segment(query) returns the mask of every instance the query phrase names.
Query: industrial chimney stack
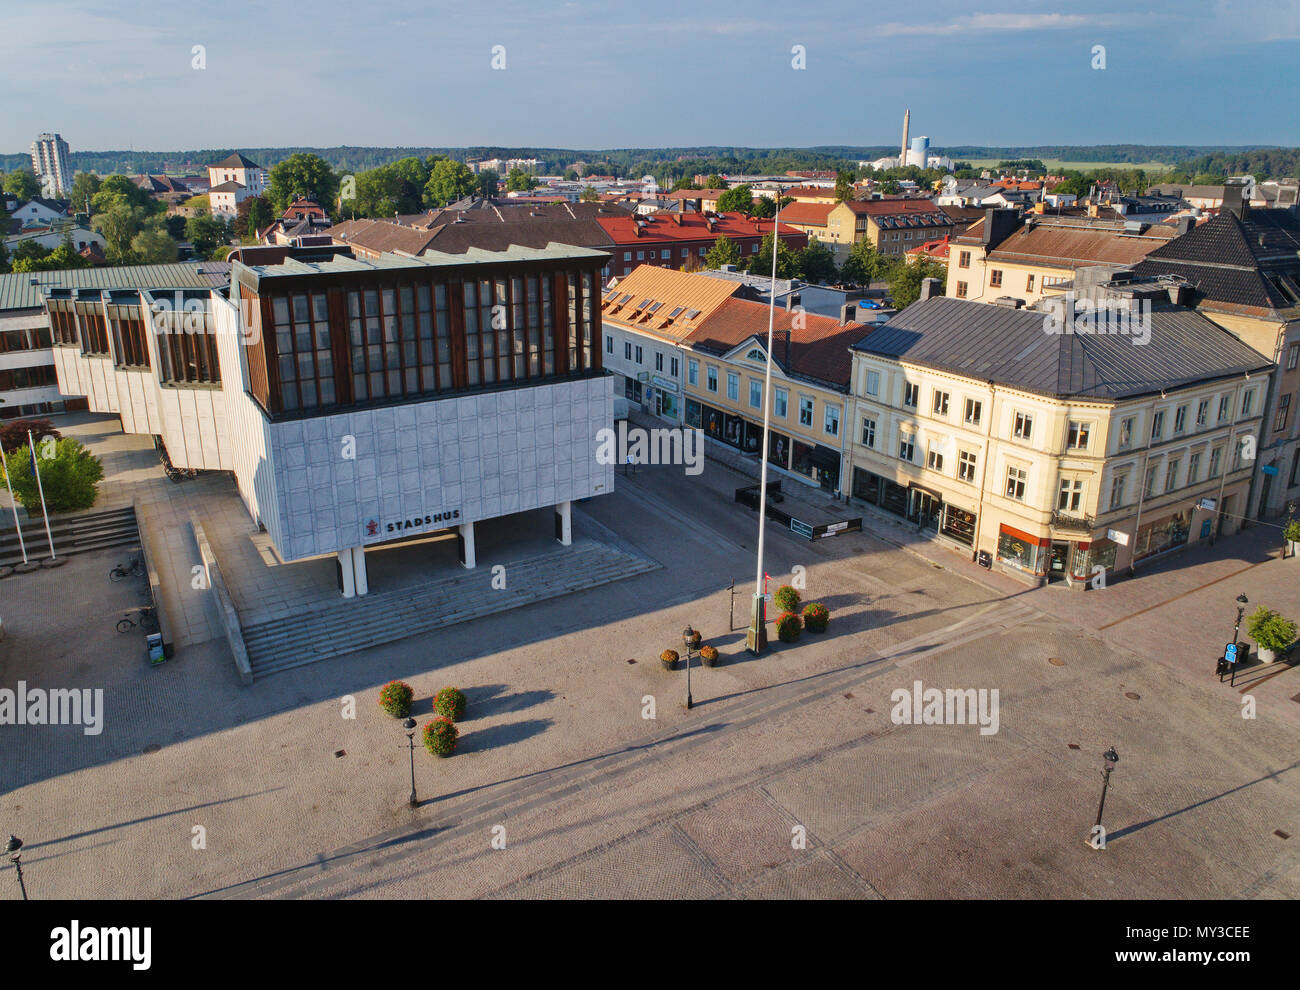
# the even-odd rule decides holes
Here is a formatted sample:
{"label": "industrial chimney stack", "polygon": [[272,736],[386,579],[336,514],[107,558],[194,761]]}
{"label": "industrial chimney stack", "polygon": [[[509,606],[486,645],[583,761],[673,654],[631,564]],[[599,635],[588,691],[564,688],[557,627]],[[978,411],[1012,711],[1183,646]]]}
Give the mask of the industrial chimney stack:
{"label": "industrial chimney stack", "polygon": [[902,141],[899,159],[899,164],[901,168],[907,164],[907,157],[909,145],[910,113],[910,109],[906,109],[904,117],[903,126]]}

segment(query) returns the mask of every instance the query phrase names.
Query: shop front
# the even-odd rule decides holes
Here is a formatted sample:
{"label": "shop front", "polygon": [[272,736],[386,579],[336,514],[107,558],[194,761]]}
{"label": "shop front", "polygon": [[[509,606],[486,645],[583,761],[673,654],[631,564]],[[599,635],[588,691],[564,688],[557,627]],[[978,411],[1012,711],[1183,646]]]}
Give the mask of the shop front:
{"label": "shop front", "polygon": [[917,524],[919,529],[932,535],[939,533],[943,510],[942,494],[911,482],[908,491],[908,520]]}
{"label": "shop front", "polygon": [[1042,576],[1048,567],[1052,540],[1048,537],[1038,537],[1001,523],[999,530],[997,549],[997,560],[1008,567],[1029,576],[1038,577]]}
{"label": "shop front", "polygon": [[681,405],[678,384],[655,374],[651,379],[650,385],[647,391],[653,394],[649,398],[649,402],[655,415],[667,419],[678,420],[681,415]]}
{"label": "shop front", "polygon": [[944,505],[943,510],[942,523],[940,531],[943,536],[956,541],[968,547],[973,547],[978,514],[950,505]]}
{"label": "shop front", "polygon": [[1138,531],[1135,541],[1133,560],[1138,560],[1181,547],[1187,543],[1190,535],[1190,510],[1183,510],[1142,526]]}
{"label": "shop front", "polygon": [[871,505],[875,505],[890,513],[904,518],[908,511],[909,489],[898,484],[892,480],[855,466],[853,470],[851,496]]}
{"label": "shop front", "polygon": [[823,489],[829,492],[839,491],[841,459],[839,452],[818,444],[808,444],[796,438],[793,442],[791,471],[809,477]]}

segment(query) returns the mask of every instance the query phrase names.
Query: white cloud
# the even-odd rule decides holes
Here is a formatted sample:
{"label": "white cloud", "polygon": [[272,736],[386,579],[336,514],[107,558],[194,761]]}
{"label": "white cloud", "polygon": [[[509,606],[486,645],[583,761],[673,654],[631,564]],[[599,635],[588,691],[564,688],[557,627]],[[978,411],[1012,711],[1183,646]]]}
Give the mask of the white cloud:
{"label": "white cloud", "polygon": [[978,32],[1021,32],[1103,26],[1113,19],[1114,15],[1089,15],[1050,13],[1043,14],[1021,13],[982,13],[959,17],[945,23],[894,23],[877,26],[872,32],[878,35],[951,35]]}

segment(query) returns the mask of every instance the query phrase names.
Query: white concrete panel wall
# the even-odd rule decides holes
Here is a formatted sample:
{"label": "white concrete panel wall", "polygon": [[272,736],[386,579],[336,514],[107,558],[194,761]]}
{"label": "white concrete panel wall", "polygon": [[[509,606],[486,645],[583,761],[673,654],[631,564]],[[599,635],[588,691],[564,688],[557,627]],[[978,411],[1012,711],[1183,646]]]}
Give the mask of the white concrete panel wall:
{"label": "white concrete panel wall", "polygon": [[[453,523],[471,522],[612,492],[615,466],[596,464],[597,432],[613,421],[613,378],[607,377],[510,390],[271,425],[271,445],[284,538],[276,543],[285,559],[295,559],[446,527],[453,522],[434,521],[400,533],[388,531],[388,523],[459,511]],[[354,438],[355,460],[342,456],[347,437]]]}

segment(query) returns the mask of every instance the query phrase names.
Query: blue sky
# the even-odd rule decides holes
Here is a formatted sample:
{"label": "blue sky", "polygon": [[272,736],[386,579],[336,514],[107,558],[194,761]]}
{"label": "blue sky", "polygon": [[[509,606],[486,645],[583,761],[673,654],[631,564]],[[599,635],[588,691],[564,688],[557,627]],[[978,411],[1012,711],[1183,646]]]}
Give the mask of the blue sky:
{"label": "blue sky", "polygon": [[[26,151],[38,131],[58,130],[75,149],[174,149],[308,145],[639,147],[680,145],[803,146],[822,144],[888,144],[898,141],[904,107],[912,109],[912,135],[927,134],[934,146],[1128,143],[1300,145],[1300,4],[1292,0],[1156,0],[1131,13],[1117,0],[1097,0],[1107,9],[1084,14],[1079,6],[1009,0],[929,0],[922,4],[843,2],[594,2],[579,0],[416,2],[246,2],[43,0],[7,12],[0,38],[0,79],[6,111],[0,116],[0,152]],[[1106,46],[1106,69],[1091,69],[1092,47]],[[806,70],[791,68],[793,46],[806,48]],[[206,69],[192,68],[194,45],[205,46]],[[492,50],[504,45],[506,69],[492,69]]]}

